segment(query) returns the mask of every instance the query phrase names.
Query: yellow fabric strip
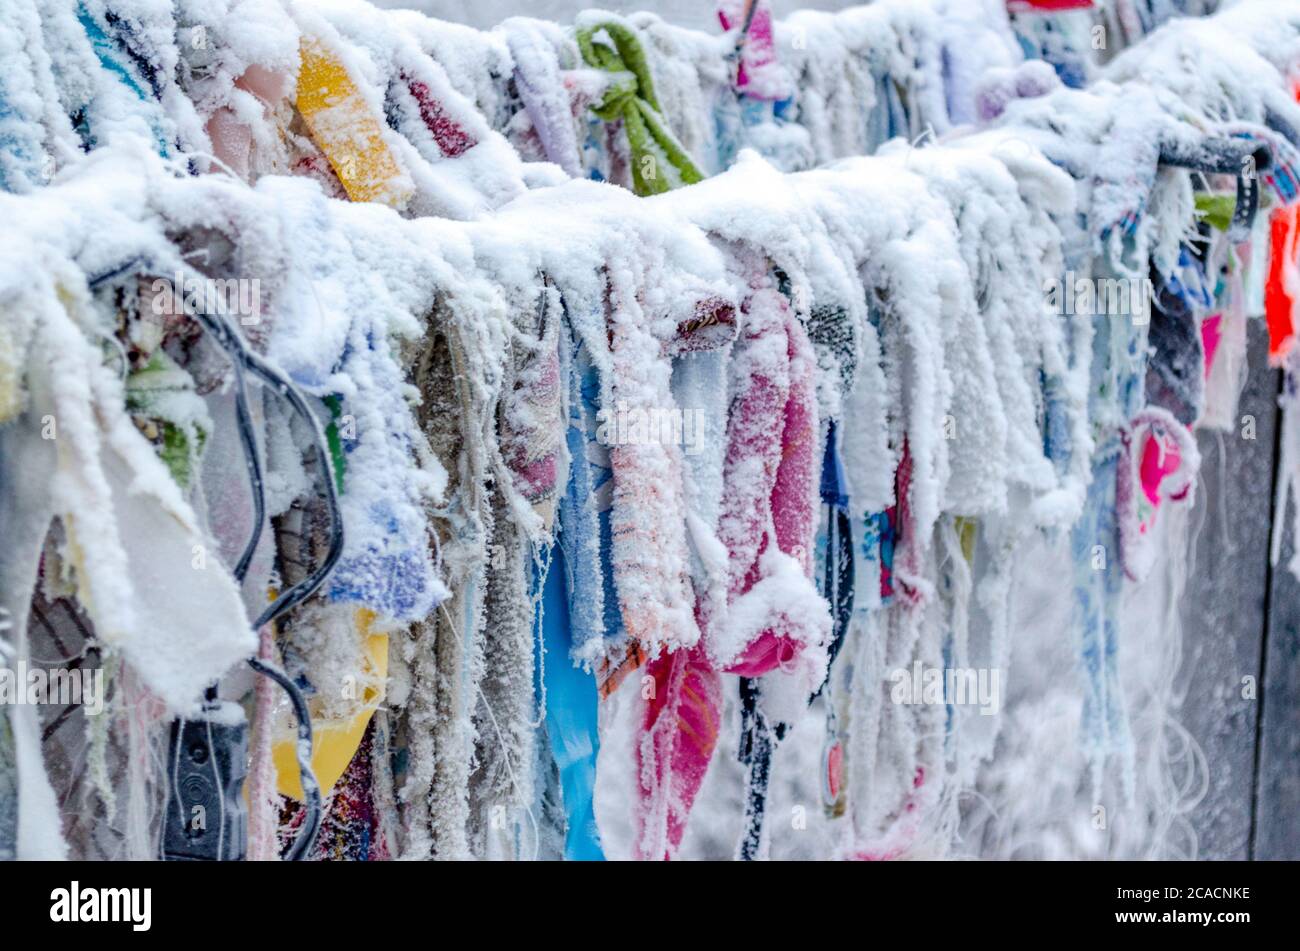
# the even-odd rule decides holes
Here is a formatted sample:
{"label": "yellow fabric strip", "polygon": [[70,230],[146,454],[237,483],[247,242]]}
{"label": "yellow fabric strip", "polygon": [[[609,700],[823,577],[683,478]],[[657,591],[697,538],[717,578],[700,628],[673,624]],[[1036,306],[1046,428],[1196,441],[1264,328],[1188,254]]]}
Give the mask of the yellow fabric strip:
{"label": "yellow fabric strip", "polygon": [[359,202],[377,201],[398,209],[403,206],[413,193],[413,186],[385,141],[381,121],[373,113],[340,58],[315,38],[303,38],[300,48],[301,59],[296,105],[315,143],[326,156],[351,200]]}
{"label": "yellow fabric strip", "polygon": [[[328,793],[341,777],[355,755],[372,716],[384,699],[388,665],[388,635],[372,633],[375,615],[367,609],[358,609],[355,613],[357,632],[362,644],[364,669],[357,699],[360,710],[349,718],[328,719],[312,717],[313,735],[312,768],[323,795]],[[295,733],[273,744],[272,756],[277,778],[277,789],[280,794],[302,802],[304,798],[296,752],[297,737]]]}

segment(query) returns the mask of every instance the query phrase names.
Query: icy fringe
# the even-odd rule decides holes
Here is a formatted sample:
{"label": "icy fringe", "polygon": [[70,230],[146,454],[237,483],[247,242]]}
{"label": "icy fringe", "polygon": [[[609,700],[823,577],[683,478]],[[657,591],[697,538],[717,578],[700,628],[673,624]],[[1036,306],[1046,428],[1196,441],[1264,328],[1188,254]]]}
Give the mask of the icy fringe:
{"label": "icy fringe", "polygon": [[[956,853],[995,859],[1121,858],[1192,859],[1198,856],[1199,840],[1189,817],[1208,793],[1211,776],[1203,751],[1175,714],[1184,699],[1188,674],[1183,662],[1180,598],[1194,565],[1189,561],[1209,505],[1176,509],[1159,524],[1160,539],[1168,554],[1158,573],[1126,602],[1125,616],[1150,609],[1152,624],[1126,626],[1120,649],[1126,661],[1123,676],[1137,770],[1109,769],[1100,788],[1090,780],[1091,770],[1079,746],[1079,705],[1065,701],[1070,688],[1043,678],[1042,672],[1069,661],[1059,645],[1022,636],[1016,638],[1017,669],[1029,673],[1013,689],[995,755],[982,768],[975,795],[965,804]],[[1033,557],[1042,561],[1061,557],[1048,547],[1034,547]],[[1023,609],[1026,618],[1049,607],[1041,603]],[[1034,782],[1025,783],[1026,770],[1033,772]]]}
{"label": "icy fringe", "polygon": [[[52,406],[64,431],[48,507],[63,529],[58,555],[115,671],[112,720],[77,736],[24,778],[60,790],[81,780],[56,774],[88,747],[95,806],[125,823],[120,842],[60,833],[57,813],[30,820],[48,852],[150,857],[163,773],[158,747],[168,719],[255,647],[246,618],[275,580],[268,561],[240,591],[221,567],[209,572],[204,626],[155,592],[134,526],[165,523],[182,565],[195,544],[229,556],[244,527],[219,527],[234,466],[213,465],[183,494],[124,411],[120,380],[99,349],[115,333],[86,280],[138,257],[163,276],[197,256],[205,274],[263,279],[266,306],[247,337],[314,395],[339,395],[363,434],[350,457],[344,512],[360,603],[390,600],[391,680],[385,715],[408,756],[395,785],[396,852],[404,858],[528,857],[536,852],[530,570],[549,533],[511,478],[498,437],[528,309],[550,279],[602,371],[604,406],[677,407],[665,343],[703,294],[741,306],[748,278],[733,248],[786,274],[796,315],[839,305],[853,329],[856,376],[847,388],[819,352],[818,406],[844,421],[855,515],[907,504],[910,532],[895,560],[896,600],[855,617],[840,661],[853,661],[845,708],[852,831],[835,848],[844,856],[1196,854],[1184,819],[1206,775],[1189,736],[1176,724],[1177,592],[1186,579],[1187,524],[1164,518],[1168,615],[1159,652],[1126,640],[1126,688],[1141,774],[1106,778],[1137,802],[1100,842],[1091,833],[1086,763],[1071,755],[1025,780],[1045,751],[1078,750],[1078,684],[1054,678],[1025,690],[1001,717],[889,702],[892,670],[975,665],[1041,675],[1070,668],[1069,644],[1044,644],[1020,589],[1039,552],[1065,533],[1082,508],[1093,441],[1086,401],[1091,328],[1046,311],[1042,282],[1115,245],[1101,237],[1131,214],[1139,219],[1130,266],[1166,265],[1193,224],[1188,174],[1157,171],[1159,137],[1190,141],[1227,121],[1259,125],[1275,114],[1300,127],[1283,75],[1300,57],[1294,16],[1279,24],[1274,4],[1245,2],[1206,22],[1177,21],[1116,58],[1088,91],[1020,84],[993,127],[971,134],[976,84],[943,85],[944,53],[964,52],[954,76],[1020,63],[1002,4],[988,2],[982,43],[957,26],[977,22],[970,4],[889,0],[838,14],[801,13],[776,26],[781,56],[801,90],[798,133],[748,152],[709,181],[650,200],[564,175],[545,163],[540,116],[556,117],[557,102],[518,103],[488,77],[572,69],[579,63],[569,31],[521,18],[488,33],[354,4],[154,3],[114,2],[157,39],[163,85],[157,104],[131,97],[98,68],[70,3],[7,5],[0,24],[5,51],[22,51],[26,129],[61,170],[47,189],[38,163],[2,169],[19,197],[0,195],[0,214],[24,232],[0,272],[2,356],[17,368],[19,410]],[[383,133],[412,191],[404,212],[328,199],[332,185],[282,177],[319,153],[300,130],[277,136],[245,74],[253,64],[291,76],[305,32],[333,43],[377,113],[396,74],[430,87],[474,147],[454,156],[412,120],[420,104],[398,90],[397,130]],[[633,543],[615,547],[625,619],[650,653],[686,651],[700,639],[690,599],[715,533],[706,493],[677,446],[621,446],[615,517]],[[640,15],[627,19],[646,36],[665,109],[688,152],[710,153],[717,130],[706,118],[730,78],[719,66],[719,40]],[[282,410],[265,409],[269,517],[290,513],[311,486]],[[308,649],[312,678],[343,677],[357,660],[324,613],[305,612],[288,642]],[[878,148],[881,76],[907,88],[909,129],[874,158],[851,157]],[[1042,452],[1040,376],[1053,381],[1064,409],[1068,460],[1059,467]],[[247,118],[253,146],[246,169],[230,169],[217,146],[229,117]],[[229,386],[222,358],[204,349],[191,370],[208,392]],[[84,160],[67,112],[86,108],[100,146]],[[158,156],[160,139],[190,160],[236,174],[184,178],[185,160]],[[409,591],[382,587],[384,556],[412,569]],[[973,567],[965,558],[956,516],[979,523]],[[913,467],[908,498],[893,497],[904,442]],[[399,526],[397,546],[372,523],[376,504]],[[40,36],[57,37],[62,63],[54,70]],[[561,170],[573,175],[575,156],[560,142]]]}

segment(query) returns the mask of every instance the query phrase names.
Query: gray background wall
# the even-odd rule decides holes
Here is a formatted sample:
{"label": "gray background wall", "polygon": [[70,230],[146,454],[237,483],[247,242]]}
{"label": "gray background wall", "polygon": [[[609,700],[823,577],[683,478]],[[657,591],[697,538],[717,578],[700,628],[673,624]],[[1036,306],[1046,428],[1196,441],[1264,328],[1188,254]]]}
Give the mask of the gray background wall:
{"label": "gray background wall", "polygon": [[[1300,585],[1286,568],[1293,546],[1286,544],[1277,570],[1269,566],[1269,544],[1276,492],[1280,372],[1267,368],[1267,335],[1262,321],[1250,322],[1250,375],[1240,403],[1237,433],[1218,438],[1204,433],[1198,439],[1203,461],[1198,507],[1204,506],[1204,520],[1195,548],[1195,561],[1182,602],[1184,698],[1179,718],[1200,744],[1208,765],[1210,787],[1191,817],[1204,859],[1300,859],[1300,655]],[[1256,427],[1254,440],[1240,438],[1240,422],[1252,416]],[[1244,697],[1247,676],[1255,679],[1255,699]]]}
{"label": "gray background wall", "polygon": [[[563,23],[572,21],[575,14],[585,9],[598,8],[620,13],[647,11],[655,13],[675,24],[700,29],[715,29],[718,25],[713,0],[585,0],[375,0],[380,7],[415,9],[437,18],[462,23],[478,28],[490,28],[509,16],[519,15],[554,20]],[[836,10],[860,4],[850,0],[772,0],[771,6],[778,19],[800,9]]]}

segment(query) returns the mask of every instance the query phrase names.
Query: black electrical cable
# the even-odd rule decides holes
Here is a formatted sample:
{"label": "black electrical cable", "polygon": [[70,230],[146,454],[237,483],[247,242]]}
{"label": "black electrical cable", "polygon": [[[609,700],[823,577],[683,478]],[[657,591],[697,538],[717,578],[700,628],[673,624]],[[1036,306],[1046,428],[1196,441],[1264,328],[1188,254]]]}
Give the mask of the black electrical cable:
{"label": "black electrical cable", "polygon": [[265,499],[257,445],[248,400],[243,360],[233,360],[236,383],[236,416],[252,494],[253,506],[252,533],[232,572],[236,580],[242,584],[260,539],[265,515]]}
{"label": "black electrical cable", "polygon": [[[248,371],[273,388],[310,427],[321,473],[325,499],[330,521],[330,540],[326,556],[312,573],[282,593],[267,607],[252,625],[258,631],[309,597],[322,585],[341,555],[343,542],[342,519],[339,510],[333,470],[319,421],[291,380],[249,348],[230,324],[215,315],[196,312],[191,315],[213,335],[239,368],[236,373],[240,391],[237,395],[237,407],[242,439],[248,458],[255,499],[262,496],[260,470],[256,468],[256,443],[243,392],[243,372]],[[289,696],[298,722],[297,758],[304,795],[305,812],[302,827],[287,855],[290,861],[303,860],[310,852],[319,831],[322,814],[322,795],[311,765],[313,739],[309,712],[300,688],[283,672],[255,656],[247,660],[253,670],[274,680]],[[251,558],[262,526],[258,518],[241,562]]]}
{"label": "black electrical cable", "polygon": [[[236,582],[242,584],[258,546],[265,517],[265,496],[257,445],[248,398],[245,362],[240,354],[222,348],[230,360],[235,377],[236,418],[249,481],[253,511],[251,534],[232,571]],[[215,703],[219,694],[215,682],[205,690],[205,702]]]}
{"label": "black electrical cable", "polygon": [[258,628],[298,605],[316,591],[324,582],[341,555],[344,539],[333,470],[324,435],[321,431],[319,421],[295,386],[259,355],[246,350],[249,368],[265,382],[278,390],[280,394],[312,428],[314,446],[322,475],[323,493],[330,520],[329,546],[323,559],[314,572],[284,592],[264,610],[254,626]]}
{"label": "black electrical cable", "polygon": [[285,857],[289,861],[302,861],[307,858],[319,832],[321,821],[321,791],[310,765],[313,740],[311,720],[305,699],[299,689],[285,673],[277,667],[254,656],[247,661],[252,669],[276,682],[286,693],[293,704],[298,725],[298,737],[297,750],[305,802],[305,812],[302,827]]}
{"label": "black electrical cable", "polygon": [[[232,362],[236,379],[236,414],[253,498],[254,518],[253,532],[232,572],[242,582],[257,547],[265,514],[264,489],[251,414],[248,403],[245,373],[251,372],[285,399],[310,428],[322,478],[330,525],[329,547],[323,560],[311,574],[279,595],[256,620],[252,628],[257,631],[309,597],[322,585],[342,553],[343,530],[331,462],[319,421],[291,380],[248,347],[240,334],[221,317],[186,308],[186,313],[206,330]],[[251,669],[275,681],[288,695],[298,722],[297,756],[304,793],[305,814],[301,829],[287,855],[292,862],[305,859],[314,844],[321,824],[322,796],[311,765],[313,738],[309,711],[301,690],[282,670],[256,657],[247,659]],[[143,269],[147,261],[139,256],[88,280],[92,289],[125,275]],[[206,691],[207,700],[215,700],[215,686]]]}
{"label": "black electrical cable", "polygon": [[[342,527],[332,466],[319,421],[293,383],[261,356],[247,347],[242,338],[229,324],[213,315],[196,313],[191,315],[211,333],[226,352],[243,367],[275,390],[312,429],[314,447],[322,475],[323,492],[331,523],[329,547],[320,565],[308,576],[279,595],[261,614],[253,626],[258,629],[299,604],[316,591],[324,581],[341,555],[343,542]],[[240,418],[242,434],[248,452],[255,443],[245,409]],[[253,538],[246,552],[249,556],[257,543]],[[256,495],[260,494],[260,474],[258,475]],[[260,532],[260,522],[255,529]]]}

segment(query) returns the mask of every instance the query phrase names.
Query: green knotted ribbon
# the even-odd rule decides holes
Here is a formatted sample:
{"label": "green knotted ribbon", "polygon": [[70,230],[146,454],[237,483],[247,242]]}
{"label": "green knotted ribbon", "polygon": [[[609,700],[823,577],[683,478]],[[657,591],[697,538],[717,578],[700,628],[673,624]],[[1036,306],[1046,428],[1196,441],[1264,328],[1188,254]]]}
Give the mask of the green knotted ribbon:
{"label": "green knotted ribbon", "polygon": [[[584,60],[590,66],[612,74],[602,100],[591,107],[594,114],[606,122],[621,120],[626,131],[632,160],[633,191],[639,196],[665,192],[679,184],[691,184],[701,181],[704,177],[668,127],[661,114],[645,52],[636,33],[621,23],[610,21],[579,29],[576,39]],[[613,44],[595,41],[595,35],[603,31]],[[677,182],[664,173],[665,165],[675,171]]]}

